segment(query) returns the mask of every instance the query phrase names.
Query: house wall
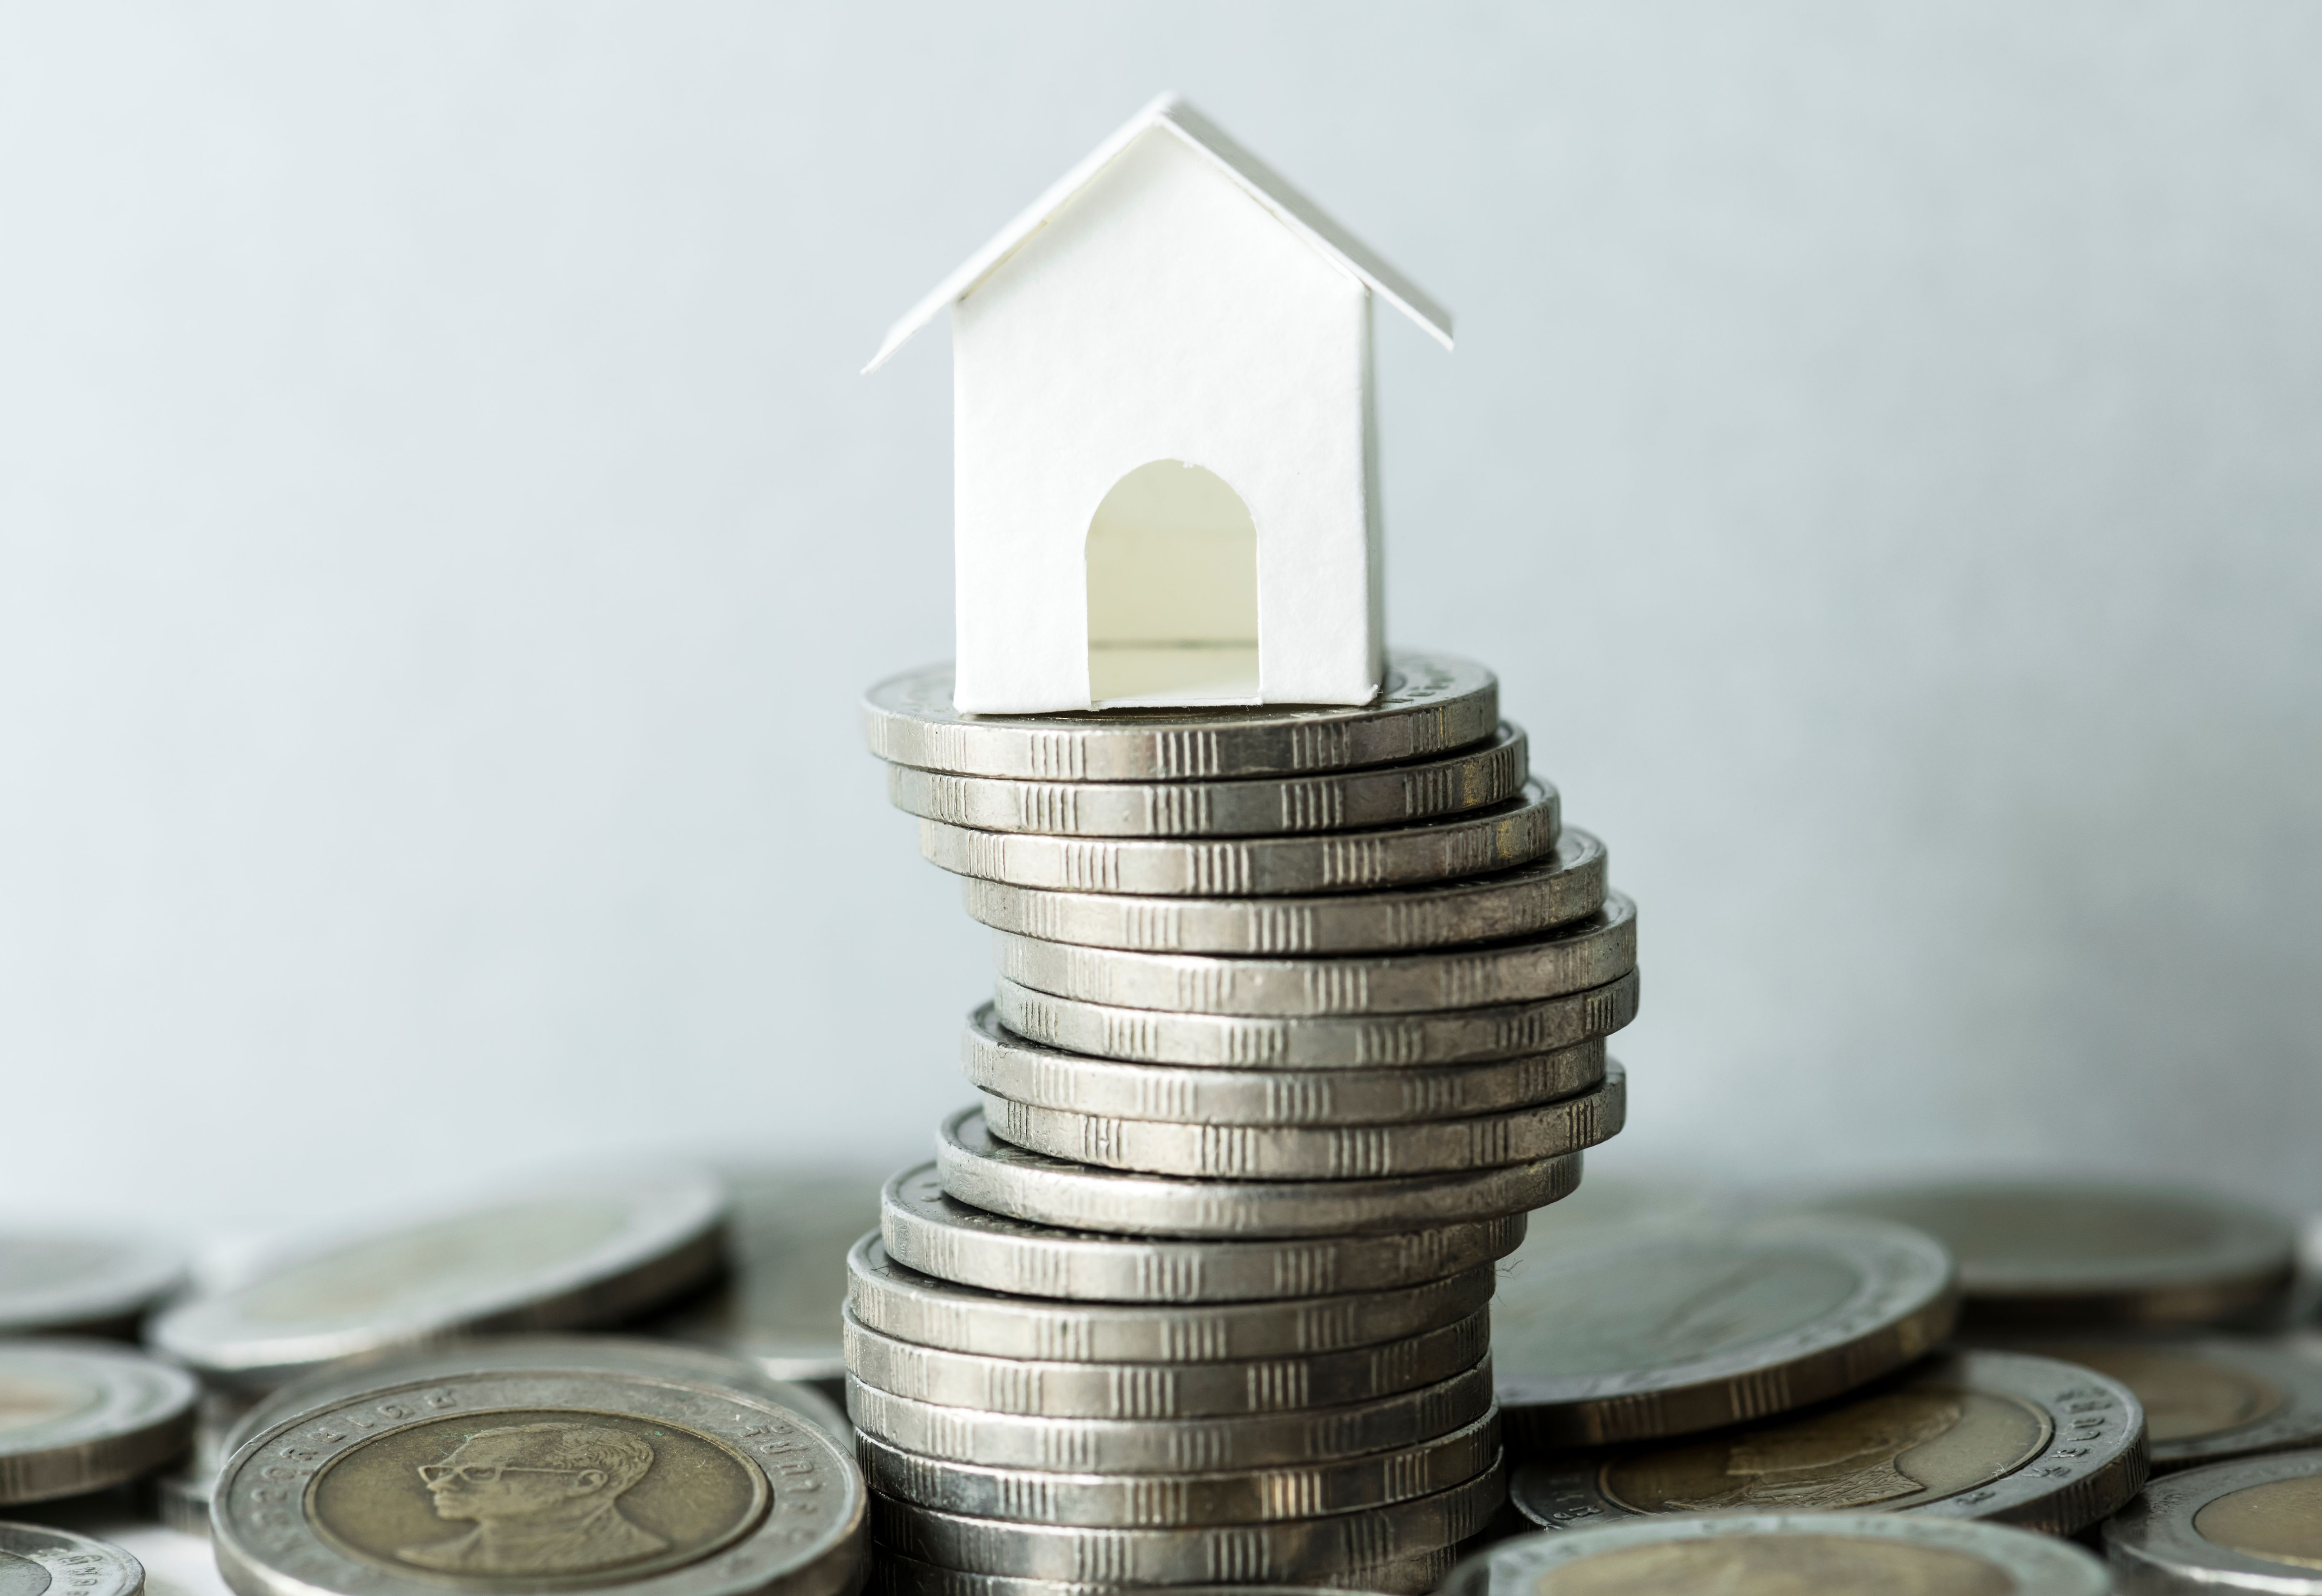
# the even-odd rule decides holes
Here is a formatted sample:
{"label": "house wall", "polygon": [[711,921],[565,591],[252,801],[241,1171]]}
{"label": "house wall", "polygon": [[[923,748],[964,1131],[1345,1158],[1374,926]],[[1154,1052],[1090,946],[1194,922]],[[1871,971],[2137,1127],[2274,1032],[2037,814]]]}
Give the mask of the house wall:
{"label": "house wall", "polygon": [[954,309],[958,704],[974,712],[1056,710],[1088,706],[1085,540],[1095,507],[1124,474],[1155,459],[1184,460],[1216,472],[1246,501],[1257,529],[1261,694],[1271,702],[1365,702],[1376,689],[1379,610],[1367,440],[1368,293],[1362,284],[1296,235],[1174,133],[1157,128],[1137,141]]}

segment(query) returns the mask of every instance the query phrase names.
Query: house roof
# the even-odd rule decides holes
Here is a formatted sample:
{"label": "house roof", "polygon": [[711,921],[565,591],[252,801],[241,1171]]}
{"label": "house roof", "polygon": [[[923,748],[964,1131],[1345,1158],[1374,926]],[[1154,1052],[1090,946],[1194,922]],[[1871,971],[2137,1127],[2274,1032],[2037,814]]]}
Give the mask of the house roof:
{"label": "house roof", "polygon": [[1175,94],[1158,96],[1083,159],[895,323],[864,372],[873,371],[938,313],[975,288],[1138,136],[1154,127],[1165,128],[1212,164],[1287,226],[1367,285],[1448,348],[1452,346],[1452,314]]}

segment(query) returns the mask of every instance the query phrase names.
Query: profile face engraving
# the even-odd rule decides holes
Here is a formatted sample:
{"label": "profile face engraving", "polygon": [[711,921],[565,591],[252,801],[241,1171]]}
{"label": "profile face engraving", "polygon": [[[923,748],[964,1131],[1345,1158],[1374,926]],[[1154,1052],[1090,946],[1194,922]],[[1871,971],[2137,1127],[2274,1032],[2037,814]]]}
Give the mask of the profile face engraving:
{"label": "profile face engraving", "polygon": [[655,1462],[651,1444],[637,1436],[595,1425],[548,1423],[485,1430],[460,1444],[443,1462],[416,1469],[442,1518],[475,1521],[476,1528],[455,1538],[400,1549],[400,1558],[430,1568],[504,1573],[576,1573],[644,1558],[669,1547],[668,1540],[636,1526],[621,1514],[617,1499],[648,1473]]}

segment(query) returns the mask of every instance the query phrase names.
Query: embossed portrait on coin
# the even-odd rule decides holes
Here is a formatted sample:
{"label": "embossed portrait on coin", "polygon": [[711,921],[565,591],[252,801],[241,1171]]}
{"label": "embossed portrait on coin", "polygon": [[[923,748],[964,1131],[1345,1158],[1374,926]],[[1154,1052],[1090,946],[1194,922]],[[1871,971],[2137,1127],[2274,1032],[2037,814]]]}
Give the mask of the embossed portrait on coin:
{"label": "embossed portrait on coin", "polygon": [[477,1528],[452,1539],[399,1549],[399,1557],[422,1566],[452,1571],[545,1574],[584,1572],[650,1556],[668,1547],[668,1541],[633,1524],[621,1514],[617,1499],[650,1472],[655,1458],[649,1443],[635,1436],[593,1425],[547,1423],[485,1430],[459,1445],[441,1462],[417,1470],[440,1518],[474,1521]]}

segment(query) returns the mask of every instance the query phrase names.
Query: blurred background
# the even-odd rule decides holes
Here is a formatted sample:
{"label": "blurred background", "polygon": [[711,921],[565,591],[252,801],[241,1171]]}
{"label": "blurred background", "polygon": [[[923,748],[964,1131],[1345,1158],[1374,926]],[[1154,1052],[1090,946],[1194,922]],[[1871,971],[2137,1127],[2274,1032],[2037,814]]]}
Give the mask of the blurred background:
{"label": "blurred background", "polygon": [[2322,11],[2292,4],[1246,5],[244,5],[11,7],[0,38],[0,1054],[10,1130],[0,1206],[224,1228],[353,1216],[540,1164],[611,1166],[679,1151],[902,1163],[958,1101],[957,1026],[990,982],[984,940],[885,798],[854,720],[864,687],[949,650],[949,362],[939,329],[872,379],[855,375],[889,322],[1157,89],[1178,88],[1458,313],[1457,353],[1379,317],[1391,634],[1490,663],[1546,774],[1641,906],[1644,1017],[1616,1045],[1633,1072],[1630,1128],[1605,1160],[1751,1183],[1995,1170],[2165,1176],[2311,1209],[2322,1194]]}

